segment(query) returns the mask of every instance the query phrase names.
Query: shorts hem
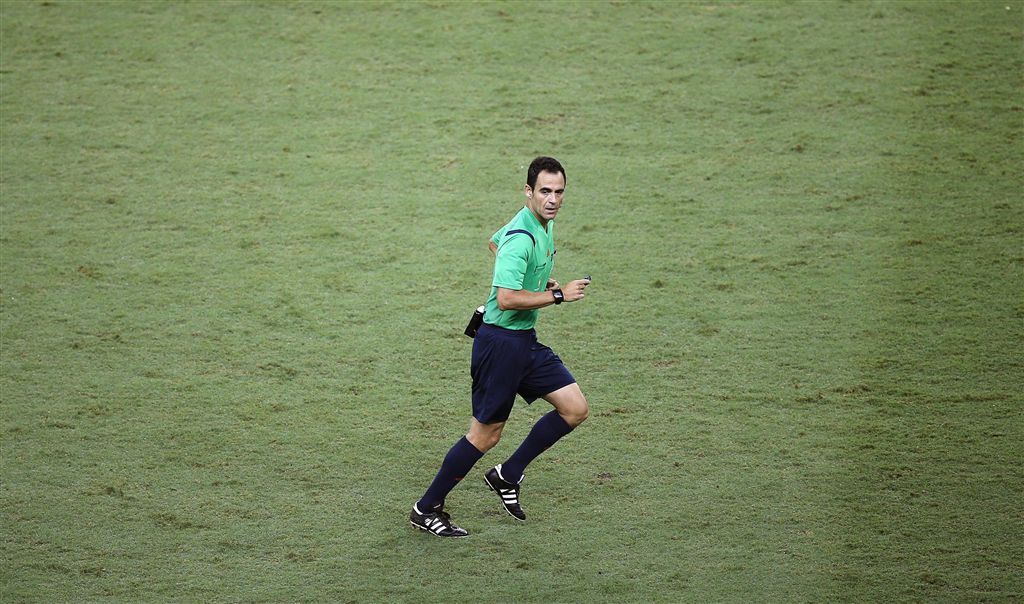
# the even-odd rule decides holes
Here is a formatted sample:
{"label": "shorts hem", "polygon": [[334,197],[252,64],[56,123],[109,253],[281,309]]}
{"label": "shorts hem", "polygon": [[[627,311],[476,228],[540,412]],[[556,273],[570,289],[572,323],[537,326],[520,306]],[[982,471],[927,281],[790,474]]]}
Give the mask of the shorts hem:
{"label": "shorts hem", "polygon": [[554,388],[546,393],[528,398],[524,396],[523,397],[527,404],[531,404],[538,399],[542,398],[567,386],[572,384],[579,383],[574,379],[573,379],[561,385]]}

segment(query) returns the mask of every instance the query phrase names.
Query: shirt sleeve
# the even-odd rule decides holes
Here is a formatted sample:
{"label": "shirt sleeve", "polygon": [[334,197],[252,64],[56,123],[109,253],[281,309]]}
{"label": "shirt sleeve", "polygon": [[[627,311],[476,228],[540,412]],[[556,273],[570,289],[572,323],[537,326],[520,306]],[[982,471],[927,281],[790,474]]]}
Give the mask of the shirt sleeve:
{"label": "shirt sleeve", "polygon": [[492,285],[498,287],[514,290],[522,290],[529,257],[533,250],[532,239],[527,235],[522,233],[515,233],[500,242],[496,257]]}

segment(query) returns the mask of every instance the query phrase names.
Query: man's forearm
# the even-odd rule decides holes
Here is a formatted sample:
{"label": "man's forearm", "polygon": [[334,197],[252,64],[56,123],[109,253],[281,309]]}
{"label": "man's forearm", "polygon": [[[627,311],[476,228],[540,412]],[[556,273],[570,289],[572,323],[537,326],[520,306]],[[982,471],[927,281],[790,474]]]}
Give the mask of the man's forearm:
{"label": "man's forearm", "polygon": [[498,305],[501,310],[532,310],[542,308],[554,304],[555,300],[553,292],[549,290],[541,292],[535,292],[527,290],[514,290],[498,287],[497,300]]}

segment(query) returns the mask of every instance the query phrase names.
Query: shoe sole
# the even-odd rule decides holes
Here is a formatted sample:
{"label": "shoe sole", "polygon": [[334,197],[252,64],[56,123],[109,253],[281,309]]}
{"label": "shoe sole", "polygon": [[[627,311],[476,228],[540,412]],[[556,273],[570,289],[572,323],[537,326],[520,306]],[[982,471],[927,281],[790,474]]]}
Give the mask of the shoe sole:
{"label": "shoe sole", "polygon": [[490,490],[498,495],[503,510],[510,516],[520,522],[525,522],[525,518],[520,518],[512,513],[504,504],[504,502],[501,498],[501,496],[497,489],[491,485],[490,481],[485,476],[483,480]]}
{"label": "shoe sole", "polygon": [[440,538],[465,538],[469,537],[469,534],[463,535],[452,535],[446,536],[437,534],[425,527],[417,524],[410,520],[410,524],[416,528],[421,530],[433,536]]}

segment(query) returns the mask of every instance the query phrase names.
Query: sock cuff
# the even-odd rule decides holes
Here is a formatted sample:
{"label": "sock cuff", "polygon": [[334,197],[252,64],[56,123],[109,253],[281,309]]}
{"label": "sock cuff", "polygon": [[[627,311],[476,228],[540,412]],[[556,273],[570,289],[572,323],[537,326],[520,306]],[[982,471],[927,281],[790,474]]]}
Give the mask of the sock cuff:
{"label": "sock cuff", "polygon": [[[560,429],[561,435],[563,436],[573,431],[575,427],[569,424],[556,410],[552,410],[546,415],[551,416],[548,421],[554,422],[556,426]],[[553,418],[557,417],[557,421]]]}
{"label": "sock cuff", "polygon": [[468,438],[464,436],[458,441],[457,446],[465,453],[471,455],[476,454],[476,459],[479,460],[485,453],[476,448],[468,439]]}
{"label": "sock cuff", "polygon": [[520,484],[525,477],[523,473],[517,481],[511,481],[505,478],[502,472],[502,464],[498,464],[495,468],[498,475],[500,479],[510,484]]}

